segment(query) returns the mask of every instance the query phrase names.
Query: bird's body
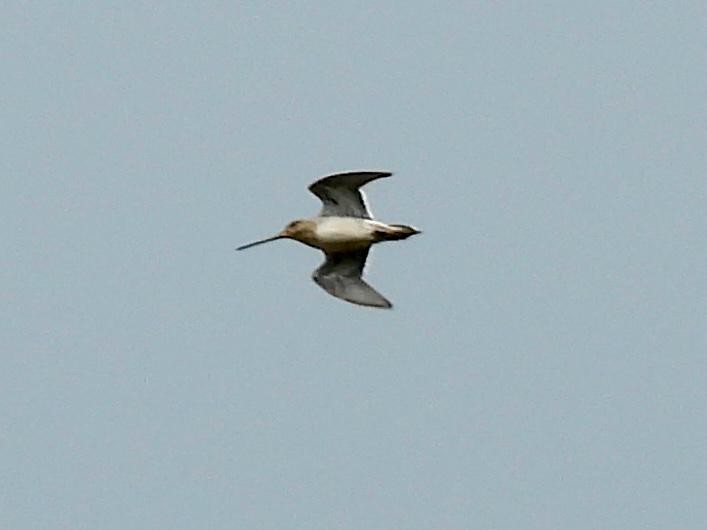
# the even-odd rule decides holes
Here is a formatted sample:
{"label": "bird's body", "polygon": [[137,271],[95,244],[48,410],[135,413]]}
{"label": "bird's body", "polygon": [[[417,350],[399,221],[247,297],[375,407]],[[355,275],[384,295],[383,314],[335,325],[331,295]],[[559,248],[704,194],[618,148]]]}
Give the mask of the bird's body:
{"label": "bird's body", "polygon": [[338,252],[362,249],[373,243],[373,228],[370,220],[348,217],[317,217],[301,221],[296,239],[312,247],[317,248],[325,252]]}
{"label": "bird's body", "polygon": [[323,201],[323,209],[318,217],[293,221],[276,236],[239,247],[237,251],[262,243],[283,238],[294,239],[324,252],[327,260],[313,273],[313,280],[333,296],[361,305],[389,308],[392,304],[360,278],[371,245],[383,241],[404,239],[420,232],[415,228],[405,225],[392,225],[373,220],[359,188],[368,182],[392,174],[381,172],[353,172],[333,175],[320,179],[308,188]]}
{"label": "bird's body", "polygon": [[392,236],[401,232],[399,228],[375,220],[350,217],[333,217],[317,217],[300,221],[299,230],[293,238],[312,247],[320,249],[326,253],[359,250],[385,239],[386,234]]}

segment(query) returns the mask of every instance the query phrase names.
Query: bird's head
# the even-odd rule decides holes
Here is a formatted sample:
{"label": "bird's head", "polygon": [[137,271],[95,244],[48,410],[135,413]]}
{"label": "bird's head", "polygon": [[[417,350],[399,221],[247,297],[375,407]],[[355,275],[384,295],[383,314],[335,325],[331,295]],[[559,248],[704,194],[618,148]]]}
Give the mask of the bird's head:
{"label": "bird's head", "polygon": [[254,246],[279,239],[287,238],[297,240],[309,244],[313,239],[316,228],[316,224],[314,221],[306,219],[302,219],[298,220],[295,220],[287,224],[286,227],[274,236],[238,247],[237,250],[242,250]]}
{"label": "bird's head", "polygon": [[306,239],[313,234],[316,227],[313,221],[305,219],[298,219],[300,220],[295,220],[287,224],[287,225],[279,234],[280,237],[299,240]]}

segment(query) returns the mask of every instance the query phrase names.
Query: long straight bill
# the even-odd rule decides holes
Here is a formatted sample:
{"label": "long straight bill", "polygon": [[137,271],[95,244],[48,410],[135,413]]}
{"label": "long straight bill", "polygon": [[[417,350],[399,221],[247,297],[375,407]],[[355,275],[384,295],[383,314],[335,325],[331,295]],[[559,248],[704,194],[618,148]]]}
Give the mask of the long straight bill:
{"label": "long straight bill", "polygon": [[279,235],[277,235],[272,237],[246,244],[235,249],[239,251],[255,246],[280,239],[281,239],[285,236]]}

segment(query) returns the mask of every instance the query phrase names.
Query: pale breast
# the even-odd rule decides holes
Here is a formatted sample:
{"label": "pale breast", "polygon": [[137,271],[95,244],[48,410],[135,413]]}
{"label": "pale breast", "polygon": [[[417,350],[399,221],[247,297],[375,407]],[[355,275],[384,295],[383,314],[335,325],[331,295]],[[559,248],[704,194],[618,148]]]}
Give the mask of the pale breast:
{"label": "pale breast", "polygon": [[370,220],[347,217],[326,217],[317,219],[316,237],[319,248],[326,251],[337,252],[364,248],[373,242],[373,236],[374,228]]}

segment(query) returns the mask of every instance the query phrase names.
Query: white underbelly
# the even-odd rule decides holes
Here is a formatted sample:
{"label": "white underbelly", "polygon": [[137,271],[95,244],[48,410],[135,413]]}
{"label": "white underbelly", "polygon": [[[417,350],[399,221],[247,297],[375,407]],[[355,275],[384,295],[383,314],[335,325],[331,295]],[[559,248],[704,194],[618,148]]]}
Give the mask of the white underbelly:
{"label": "white underbelly", "polygon": [[327,217],[319,219],[316,230],[316,238],[320,249],[327,251],[343,251],[364,248],[374,242],[373,235],[376,228],[380,223],[366,219],[346,217]]}

